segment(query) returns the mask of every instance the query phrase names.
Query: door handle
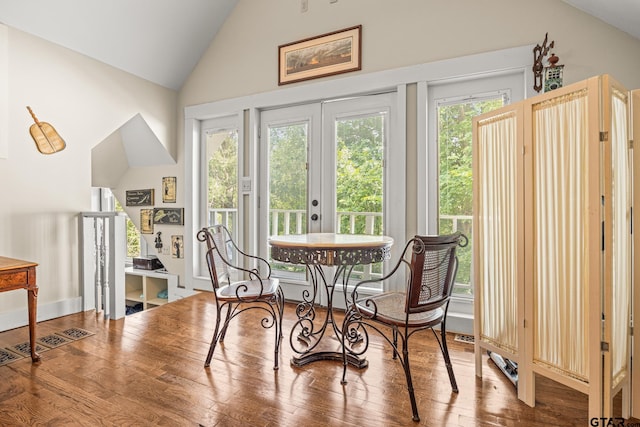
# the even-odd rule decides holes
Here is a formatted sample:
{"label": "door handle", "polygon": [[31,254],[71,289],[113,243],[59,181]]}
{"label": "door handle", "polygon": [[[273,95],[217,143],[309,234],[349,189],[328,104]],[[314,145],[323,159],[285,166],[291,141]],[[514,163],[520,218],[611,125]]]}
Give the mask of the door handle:
{"label": "door handle", "polygon": [[316,214],[312,214],[311,219],[313,221],[317,221],[318,219],[318,215]]}

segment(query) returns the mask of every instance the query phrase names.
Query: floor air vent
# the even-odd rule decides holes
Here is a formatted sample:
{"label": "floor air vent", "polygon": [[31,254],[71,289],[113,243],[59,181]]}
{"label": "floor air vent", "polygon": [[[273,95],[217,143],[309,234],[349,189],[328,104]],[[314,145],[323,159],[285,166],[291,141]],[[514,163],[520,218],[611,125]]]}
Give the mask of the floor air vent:
{"label": "floor air vent", "polygon": [[472,335],[456,334],[454,340],[455,341],[472,344],[474,343],[474,336]]}

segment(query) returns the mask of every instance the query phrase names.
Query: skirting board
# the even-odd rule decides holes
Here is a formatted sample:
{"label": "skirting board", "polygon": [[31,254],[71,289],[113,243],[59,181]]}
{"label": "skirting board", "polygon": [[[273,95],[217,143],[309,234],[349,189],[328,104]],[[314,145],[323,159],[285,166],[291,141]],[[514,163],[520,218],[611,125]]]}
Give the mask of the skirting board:
{"label": "skirting board", "polygon": [[466,314],[452,312],[450,311],[447,315],[446,325],[447,333],[454,332],[462,334],[473,335],[473,317]]}
{"label": "skirting board", "polygon": [[[80,312],[83,310],[82,296],[73,298],[46,304],[38,304],[37,309],[37,322],[48,320],[59,317]],[[4,313],[0,313],[0,332],[28,325],[28,311],[26,307],[24,310],[13,311]]]}

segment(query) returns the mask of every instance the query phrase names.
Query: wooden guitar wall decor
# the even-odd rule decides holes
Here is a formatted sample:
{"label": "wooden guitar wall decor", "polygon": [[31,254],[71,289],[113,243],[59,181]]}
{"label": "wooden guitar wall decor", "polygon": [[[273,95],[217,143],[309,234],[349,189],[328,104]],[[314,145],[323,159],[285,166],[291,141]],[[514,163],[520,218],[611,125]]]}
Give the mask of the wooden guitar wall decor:
{"label": "wooden guitar wall decor", "polygon": [[29,106],[26,106],[35,123],[31,126],[29,130],[39,152],[43,154],[52,154],[61,151],[66,147],[66,143],[59,135],[52,125],[48,123],[39,121]]}

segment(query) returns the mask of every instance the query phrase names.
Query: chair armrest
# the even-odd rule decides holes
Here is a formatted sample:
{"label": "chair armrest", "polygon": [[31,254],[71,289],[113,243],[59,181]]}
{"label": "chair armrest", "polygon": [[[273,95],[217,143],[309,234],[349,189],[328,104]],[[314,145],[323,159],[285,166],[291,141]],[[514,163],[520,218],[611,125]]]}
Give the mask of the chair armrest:
{"label": "chair armrest", "polygon": [[[240,262],[246,259],[250,260],[257,261],[257,266],[253,268],[248,269],[239,265],[234,265],[230,263],[225,261],[229,267],[249,274],[251,279],[265,279],[270,278],[271,274],[271,267],[267,260],[259,256],[246,253],[237,246],[233,240],[229,241],[233,246],[235,250],[238,255],[237,264],[245,264],[245,262]],[[261,266],[266,270],[266,274],[261,274]]]}
{"label": "chair armrest", "polygon": [[405,258],[410,246],[420,241],[414,238],[407,242],[396,264],[390,272],[384,276],[380,278],[373,279],[369,279],[358,282],[354,287],[351,294],[351,301],[353,302],[357,301],[358,297],[358,290],[362,285],[381,282],[390,278],[395,274],[402,264],[410,268],[410,262]]}

